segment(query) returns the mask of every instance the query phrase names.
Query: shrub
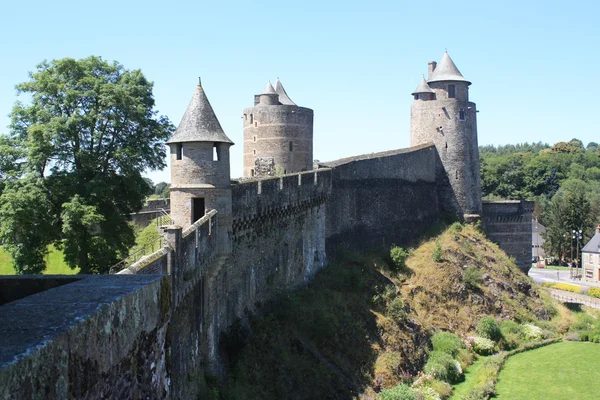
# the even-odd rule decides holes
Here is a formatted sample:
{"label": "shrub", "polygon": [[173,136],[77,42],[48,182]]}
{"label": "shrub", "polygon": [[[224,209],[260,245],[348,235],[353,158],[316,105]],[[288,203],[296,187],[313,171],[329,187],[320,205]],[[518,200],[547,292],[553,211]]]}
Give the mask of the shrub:
{"label": "shrub", "polygon": [[450,227],[450,230],[455,233],[459,233],[462,231],[463,227],[461,223],[457,221],[458,222],[454,222]]}
{"label": "shrub", "polygon": [[523,334],[525,339],[528,340],[537,340],[542,339],[543,335],[542,334],[542,329],[534,325],[528,324],[524,324],[523,327]]}
{"label": "shrub", "polygon": [[450,383],[456,383],[462,375],[462,371],[457,361],[452,358],[448,353],[438,351],[431,352],[428,360],[423,369],[424,372],[431,375],[440,380]]}
{"label": "shrub", "polygon": [[434,249],[432,253],[432,258],[434,262],[438,262],[441,261],[443,253],[442,250],[441,244],[439,240],[440,239],[436,239]]}
{"label": "shrub", "polygon": [[396,321],[398,321],[406,317],[406,312],[404,309],[404,302],[402,298],[398,296],[392,299],[389,303],[387,307],[387,315]]}
{"label": "shrub", "polygon": [[463,281],[470,287],[474,289],[478,288],[482,280],[482,274],[481,270],[476,267],[467,267],[463,272]]}
{"label": "shrub", "polygon": [[425,386],[427,387],[423,387],[415,388],[414,391],[419,394],[418,399],[421,400],[441,400],[441,396],[431,387]]}
{"label": "shrub", "polygon": [[482,337],[476,336],[474,337],[469,337],[468,340],[470,341],[472,348],[477,354],[484,355],[490,355],[494,353],[496,348],[495,344],[492,340]]}
{"label": "shrub", "polygon": [[457,358],[460,350],[465,347],[464,343],[454,334],[449,332],[438,332],[433,335],[431,339],[434,351],[439,351],[447,353],[453,358]]}
{"label": "shrub", "polygon": [[446,399],[450,397],[452,393],[453,389],[451,385],[449,383],[438,380],[433,380],[430,382],[430,386],[442,399]]}
{"label": "shrub", "polygon": [[506,350],[511,350],[516,348],[520,346],[523,340],[524,336],[524,330],[523,326],[515,322],[510,320],[502,321],[501,320],[500,325],[501,333],[503,338],[502,343],[502,348]]}
{"label": "shrub", "polygon": [[571,333],[567,335],[566,334],[565,340],[568,341],[580,341],[581,339],[579,333],[575,332],[576,333]]}
{"label": "shrub", "polygon": [[418,396],[416,392],[410,387],[404,384],[400,384],[392,388],[383,390],[377,397],[378,400],[418,400]]}
{"label": "shrub", "polygon": [[403,248],[397,246],[390,249],[390,256],[394,264],[396,271],[401,271],[405,269],[406,265],[406,261],[410,253]]}
{"label": "shrub", "polygon": [[588,295],[596,298],[600,298],[600,288],[592,287],[591,289],[590,287],[587,293]]}
{"label": "shrub", "polygon": [[475,357],[473,352],[465,348],[459,350],[459,352],[457,356],[457,360],[460,364],[463,369],[465,369],[473,363],[474,357]]}
{"label": "shrub", "polygon": [[476,328],[477,334],[484,338],[490,339],[495,342],[497,342],[502,338],[502,334],[499,326],[495,319],[491,317],[485,317],[480,320]]}

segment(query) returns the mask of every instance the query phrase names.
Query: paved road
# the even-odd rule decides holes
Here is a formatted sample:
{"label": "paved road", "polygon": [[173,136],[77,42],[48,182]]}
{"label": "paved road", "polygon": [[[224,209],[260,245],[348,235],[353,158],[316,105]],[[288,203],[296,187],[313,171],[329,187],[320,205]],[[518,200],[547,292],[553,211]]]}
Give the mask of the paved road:
{"label": "paved road", "polygon": [[533,267],[529,271],[529,275],[535,282],[539,283],[548,282],[563,283],[567,283],[580,286],[585,288],[594,287],[600,287],[600,283],[581,282],[578,280],[573,280],[569,279],[569,270],[553,270]]}

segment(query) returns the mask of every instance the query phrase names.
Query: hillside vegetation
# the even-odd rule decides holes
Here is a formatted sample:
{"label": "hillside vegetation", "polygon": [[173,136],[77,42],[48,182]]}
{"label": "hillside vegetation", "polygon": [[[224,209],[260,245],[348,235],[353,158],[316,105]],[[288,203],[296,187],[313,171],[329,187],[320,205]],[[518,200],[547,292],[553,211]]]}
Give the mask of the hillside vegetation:
{"label": "hillside vegetation", "polygon": [[216,385],[209,378],[207,388],[213,399],[318,399],[375,398],[380,391],[412,380],[423,367],[431,347],[430,336],[436,331],[451,331],[461,336],[473,333],[479,321],[486,316],[523,322],[549,318],[557,312],[550,300],[544,300],[510,259],[474,227],[455,224],[437,237],[425,241],[411,252],[396,252],[384,257],[347,254],[342,261],[323,270],[306,288],[284,296],[262,308],[260,317],[252,317],[248,324],[239,324],[221,341],[230,372],[224,385]]}

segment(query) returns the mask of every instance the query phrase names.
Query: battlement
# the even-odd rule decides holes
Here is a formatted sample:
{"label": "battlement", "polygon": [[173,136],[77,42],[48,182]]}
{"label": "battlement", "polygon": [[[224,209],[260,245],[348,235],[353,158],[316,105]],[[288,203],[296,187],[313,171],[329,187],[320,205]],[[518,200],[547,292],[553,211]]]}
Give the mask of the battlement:
{"label": "battlement", "polygon": [[331,191],[331,185],[332,173],[331,169],[320,169],[293,174],[289,174],[279,177],[272,177],[240,183],[232,186],[233,231],[235,237],[245,230],[258,223],[262,224],[270,220],[299,212],[315,206],[325,202]]}

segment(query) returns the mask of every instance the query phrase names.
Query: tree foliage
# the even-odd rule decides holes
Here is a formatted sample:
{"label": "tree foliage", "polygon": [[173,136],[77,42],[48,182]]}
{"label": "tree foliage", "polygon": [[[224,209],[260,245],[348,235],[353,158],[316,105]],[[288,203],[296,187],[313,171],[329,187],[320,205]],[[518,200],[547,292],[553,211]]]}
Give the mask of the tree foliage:
{"label": "tree foliage", "polygon": [[165,151],[163,143],[173,131],[173,126],[165,116],[158,116],[154,109],[153,86],[139,70],[128,71],[118,63],[109,63],[96,56],[79,60],[67,58],[39,64],[28,81],[17,85],[18,92],[32,96],[29,104],[17,102],[12,111],[10,133],[0,139],[0,176],[5,187],[0,200],[2,219],[0,236],[13,257],[19,273],[42,272],[46,244],[53,243],[64,250],[66,262],[73,268],[80,267],[82,273],[107,272],[111,265],[125,255],[134,242],[133,230],[128,224],[129,214],[141,208],[144,198],[153,190],[140,174],[145,170],[164,168]]}
{"label": "tree foliage", "polygon": [[549,254],[563,258],[570,257],[571,238],[565,233],[581,229],[584,237],[579,246],[584,245],[593,233],[593,228],[600,220],[600,156],[597,143],[591,141],[586,147],[579,139],[573,139],[568,142],[559,142],[551,146],[542,143],[500,146],[486,146],[480,148],[482,187],[483,195],[489,199],[530,199],[536,202],[535,215],[546,228],[544,247]]}

